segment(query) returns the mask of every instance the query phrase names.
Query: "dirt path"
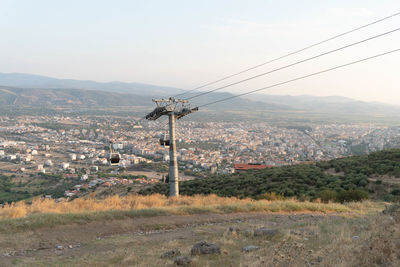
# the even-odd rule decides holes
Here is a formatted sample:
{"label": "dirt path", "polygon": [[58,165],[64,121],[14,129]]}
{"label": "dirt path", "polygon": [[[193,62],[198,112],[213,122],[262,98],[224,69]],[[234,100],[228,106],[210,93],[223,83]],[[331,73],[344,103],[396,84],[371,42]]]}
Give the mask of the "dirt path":
{"label": "dirt path", "polygon": [[51,228],[44,228],[33,231],[29,231],[21,233],[0,233],[0,253],[4,253],[4,251],[11,250],[19,251],[33,249],[55,249],[57,245],[65,245],[85,242],[92,240],[104,238],[116,235],[127,234],[134,234],[138,235],[147,234],[161,233],[184,228],[224,222],[229,222],[254,218],[263,218],[276,217],[277,215],[258,213],[239,213],[235,214],[209,214],[168,216],[144,217],[139,218],[97,222],[93,222],[82,225],[62,225]]}
{"label": "dirt path", "polygon": [[[148,218],[139,218],[88,223],[83,225],[64,225],[51,228],[44,228],[33,231],[0,234],[0,266],[151,266],[173,266],[173,259],[160,259],[162,253],[171,249],[179,249],[183,255],[190,255],[190,248],[197,242],[204,240],[212,242],[221,247],[221,255],[192,256],[192,266],[339,266],[399,266],[400,254],[400,217],[392,214],[382,214],[352,217],[334,214],[314,214],[238,213],[225,215],[213,214],[205,214],[185,216],[160,216]],[[259,228],[277,229],[277,234],[271,237],[253,236],[253,231]],[[260,249],[249,253],[244,253],[241,248],[254,244]],[[227,230],[231,227],[239,229],[235,234]]]}
{"label": "dirt path", "polygon": [[[84,255],[89,252],[87,244],[94,241],[102,241],[118,237],[127,236],[134,237],[145,236],[148,241],[161,242],[168,240],[183,238],[190,236],[193,229],[200,227],[214,226],[220,224],[232,224],[242,223],[246,221],[258,221],[271,222],[271,226],[275,225],[278,221],[281,226],[285,222],[292,223],[305,218],[314,219],[325,217],[321,215],[299,214],[284,215],[259,213],[239,213],[235,214],[203,214],[187,216],[183,215],[179,216],[160,216],[148,218],[143,217],[131,219],[117,220],[102,222],[93,222],[82,225],[63,225],[52,228],[44,228],[32,231],[12,233],[0,233],[0,266],[8,266],[15,262],[28,260],[28,261],[46,258],[51,258],[56,255],[64,257]],[[96,252],[109,250],[108,246],[100,246],[97,247]],[[57,249],[58,246],[62,246],[62,249]]]}

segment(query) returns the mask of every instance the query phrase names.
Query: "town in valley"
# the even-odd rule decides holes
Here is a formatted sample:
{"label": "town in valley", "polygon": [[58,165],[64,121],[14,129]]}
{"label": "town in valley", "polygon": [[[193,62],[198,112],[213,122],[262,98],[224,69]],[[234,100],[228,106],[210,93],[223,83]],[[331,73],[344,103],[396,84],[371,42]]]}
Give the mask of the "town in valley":
{"label": "town in valley", "polygon": [[[32,116],[28,115],[0,117],[0,174],[11,177],[16,186],[9,190],[22,198],[36,195],[63,200],[95,192],[104,194],[113,187],[129,188],[128,193],[152,184],[164,182],[168,174],[169,149],[160,145],[159,138],[163,135],[168,135],[168,127],[162,123],[145,122],[139,125],[137,117],[117,117],[61,114],[55,115]],[[181,180],[205,177],[214,174],[228,174],[247,169],[310,163],[372,152],[400,146],[400,127],[394,127],[363,123],[355,124],[310,124],[306,127],[302,126],[280,126],[267,123],[241,122],[200,122],[185,119],[177,122],[177,152]],[[108,157],[111,150],[118,152],[122,156],[118,166],[110,166]],[[39,184],[44,182],[51,176],[53,180],[51,186],[39,189]],[[3,202],[19,199],[5,197]]]}

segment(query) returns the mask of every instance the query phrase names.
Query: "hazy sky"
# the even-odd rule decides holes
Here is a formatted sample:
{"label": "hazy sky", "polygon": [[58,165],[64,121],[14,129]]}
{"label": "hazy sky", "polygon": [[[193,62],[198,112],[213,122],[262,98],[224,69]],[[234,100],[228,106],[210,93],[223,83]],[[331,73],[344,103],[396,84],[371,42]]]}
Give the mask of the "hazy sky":
{"label": "hazy sky", "polygon": [[[0,72],[18,72],[44,75],[61,78],[137,82],[178,87],[188,89],[303,47],[331,36],[400,11],[400,0],[252,0],[174,0],[157,1],[149,0],[136,1],[108,0],[0,0]],[[266,91],[271,94],[341,95],[363,100],[400,104],[400,52],[395,54],[295,83]],[[228,89],[232,92],[243,92],[302,75],[400,47],[400,31],[393,34],[329,56]],[[259,73],[353,42],[400,27],[400,15],[387,21],[289,58],[240,76],[236,79]]]}

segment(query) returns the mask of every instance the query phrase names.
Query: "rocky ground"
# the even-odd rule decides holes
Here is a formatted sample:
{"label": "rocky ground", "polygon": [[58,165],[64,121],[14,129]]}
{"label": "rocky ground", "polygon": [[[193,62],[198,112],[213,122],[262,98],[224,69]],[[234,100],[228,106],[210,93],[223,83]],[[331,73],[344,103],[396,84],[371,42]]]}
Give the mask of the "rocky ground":
{"label": "rocky ground", "polygon": [[331,214],[281,214],[247,213],[222,215],[208,214],[185,216],[163,216],[148,218],[140,218],[87,223],[83,225],[67,225],[22,232],[0,232],[0,266],[177,266],[394,266],[400,266],[400,209],[392,207],[376,214],[363,216]]}

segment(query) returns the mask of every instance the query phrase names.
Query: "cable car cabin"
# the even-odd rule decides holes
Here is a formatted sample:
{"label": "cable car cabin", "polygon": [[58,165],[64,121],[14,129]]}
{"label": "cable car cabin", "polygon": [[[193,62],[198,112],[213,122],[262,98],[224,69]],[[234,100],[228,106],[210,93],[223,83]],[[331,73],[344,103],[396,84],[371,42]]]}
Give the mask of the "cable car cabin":
{"label": "cable car cabin", "polygon": [[111,166],[115,166],[119,165],[119,164],[121,157],[119,153],[110,153],[109,157],[109,161]]}
{"label": "cable car cabin", "polygon": [[167,139],[167,134],[162,134],[160,138],[160,145],[164,147],[169,147],[170,145],[170,140]]}

